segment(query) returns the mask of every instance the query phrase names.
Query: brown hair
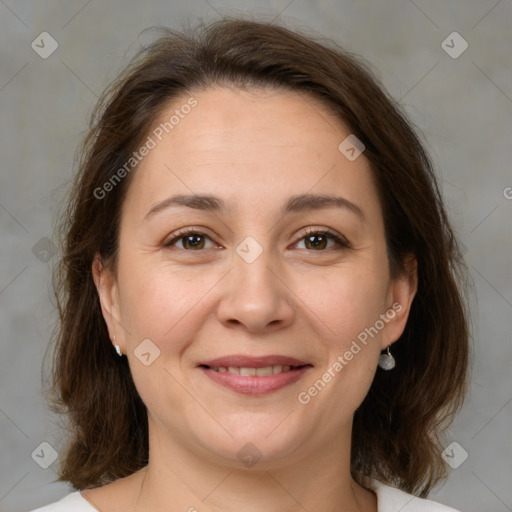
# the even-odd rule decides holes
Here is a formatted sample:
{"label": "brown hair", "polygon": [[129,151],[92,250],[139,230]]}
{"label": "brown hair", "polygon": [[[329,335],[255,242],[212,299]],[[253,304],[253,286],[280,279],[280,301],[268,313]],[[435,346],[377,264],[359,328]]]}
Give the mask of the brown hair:
{"label": "brown hair", "polygon": [[399,106],[392,100],[362,60],[332,43],[271,23],[229,18],[180,32],[166,29],[160,38],[140,50],[122,74],[103,94],[92,116],[90,130],[80,150],[79,168],[60,229],[63,239],[63,255],[54,277],[60,317],[57,333],[50,396],[55,410],[64,413],[70,430],[69,443],[61,460],[60,479],[80,489],[98,486],[133,473],[148,463],[148,413],[134,386],[126,358],[118,358],[111,345],[90,268],[97,252],[105,265],[115,266],[121,208],[133,170],[100,200],[95,194],[128,160],[147,135],[154,122],[168,102],[183,93],[219,85],[247,88],[254,87],[287,88],[323,102],[366,146],[364,155],[370,162],[382,206],[391,275],[395,277],[404,271],[404,258],[413,253],[418,260],[418,288],[403,335],[393,345],[393,354],[399,363],[393,371],[378,370],[368,395],[354,415],[351,469],[355,479],[363,473],[424,497],[445,474],[440,436],[462,404],[467,385],[468,347],[467,272],[445,210],[429,156]]}

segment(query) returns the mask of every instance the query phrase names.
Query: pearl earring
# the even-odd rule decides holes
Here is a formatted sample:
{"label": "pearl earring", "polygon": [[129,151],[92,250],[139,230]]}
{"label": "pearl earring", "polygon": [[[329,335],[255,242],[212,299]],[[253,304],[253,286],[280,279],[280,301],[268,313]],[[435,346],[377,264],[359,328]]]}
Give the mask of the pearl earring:
{"label": "pearl earring", "polygon": [[[122,353],[120,346],[116,344],[115,347],[116,353],[117,351],[118,356],[122,357],[123,354]],[[114,344],[116,340],[116,337],[114,334]]]}
{"label": "pearl earring", "polygon": [[391,355],[390,350],[388,345],[386,354],[381,354],[379,358],[378,366],[384,370],[390,370],[394,368],[395,366],[395,358]]}

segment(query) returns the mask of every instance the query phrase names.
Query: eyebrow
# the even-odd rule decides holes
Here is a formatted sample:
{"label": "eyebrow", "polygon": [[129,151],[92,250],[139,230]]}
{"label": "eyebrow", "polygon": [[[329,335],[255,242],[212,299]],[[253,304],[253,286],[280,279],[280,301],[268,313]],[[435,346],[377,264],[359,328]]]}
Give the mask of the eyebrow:
{"label": "eyebrow", "polygon": [[[333,208],[341,208],[355,213],[364,223],[366,220],[363,210],[356,204],[340,196],[311,194],[301,194],[290,197],[281,210],[281,215],[306,211]],[[186,207],[205,211],[222,213],[227,210],[226,203],[221,199],[215,196],[206,194],[193,194],[191,195],[174,195],[154,205],[145,216],[144,220],[167,208],[174,207]]]}

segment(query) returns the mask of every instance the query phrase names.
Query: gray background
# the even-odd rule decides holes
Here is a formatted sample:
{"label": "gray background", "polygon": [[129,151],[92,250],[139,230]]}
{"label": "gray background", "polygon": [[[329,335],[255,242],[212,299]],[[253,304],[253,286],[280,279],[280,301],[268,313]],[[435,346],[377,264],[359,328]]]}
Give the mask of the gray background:
{"label": "gray background", "polygon": [[[335,0],[225,1],[221,0],[167,1],[124,1],[74,0],[65,2],[0,0],[0,230],[0,326],[2,350],[0,380],[0,511],[23,511],[53,501],[71,491],[63,484],[53,484],[57,462],[43,470],[30,455],[43,440],[59,450],[60,433],[41,396],[41,362],[56,317],[50,294],[50,267],[58,258],[45,250],[45,237],[52,238],[52,223],[71,176],[75,148],[86,130],[89,114],[99,94],[138,47],[141,30],[154,24],[178,27],[195,18],[215,19],[224,14],[264,15],[268,21],[275,17],[292,27],[312,29],[368,59],[389,91],[401,100],[414,122],[423,132],[438,169],[451,218],[463,244],[473,279],[474,363],[471,390],[463,410],[447,434],[447,443],[457,442],[452,459],[460,462],[464,450],[470,455],[430,497],[465,511],[498,512],[512,510],[512,372],[512,346],[510,342],[512,307],[511,239],[512,197],[511,146],[512,121],[512,0],[458,1],[393,0],[384,2]],[[60,46],[48,59],[42,59],[30,46],[42,31],[48,31]],[[470,44],[459,58],[451,58],[440,44],[455,30]]]}

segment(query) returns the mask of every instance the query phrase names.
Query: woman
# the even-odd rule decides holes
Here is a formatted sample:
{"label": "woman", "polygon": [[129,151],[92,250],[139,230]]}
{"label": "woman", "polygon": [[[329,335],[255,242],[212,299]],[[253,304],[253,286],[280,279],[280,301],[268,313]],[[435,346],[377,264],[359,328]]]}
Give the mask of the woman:
{"label": "woman", "polygon": [[141,51],[100,100],[85,145],[63,228],[64,254],[58,276],[61,318],[56,347],[53,394],[56,407],[70,419],[70,442],[61,456],[60,480],[70,482],[77,491],[40,511],[284,511],[453,511],[424,498],[445,473],[440,436],[461,405],[467,384],[468,338],[463,261],[447,217],[428,155],[404,116],[361,63],[341,49],[275,25],[236,19],[225,20],[184,33],[170,31]]}

